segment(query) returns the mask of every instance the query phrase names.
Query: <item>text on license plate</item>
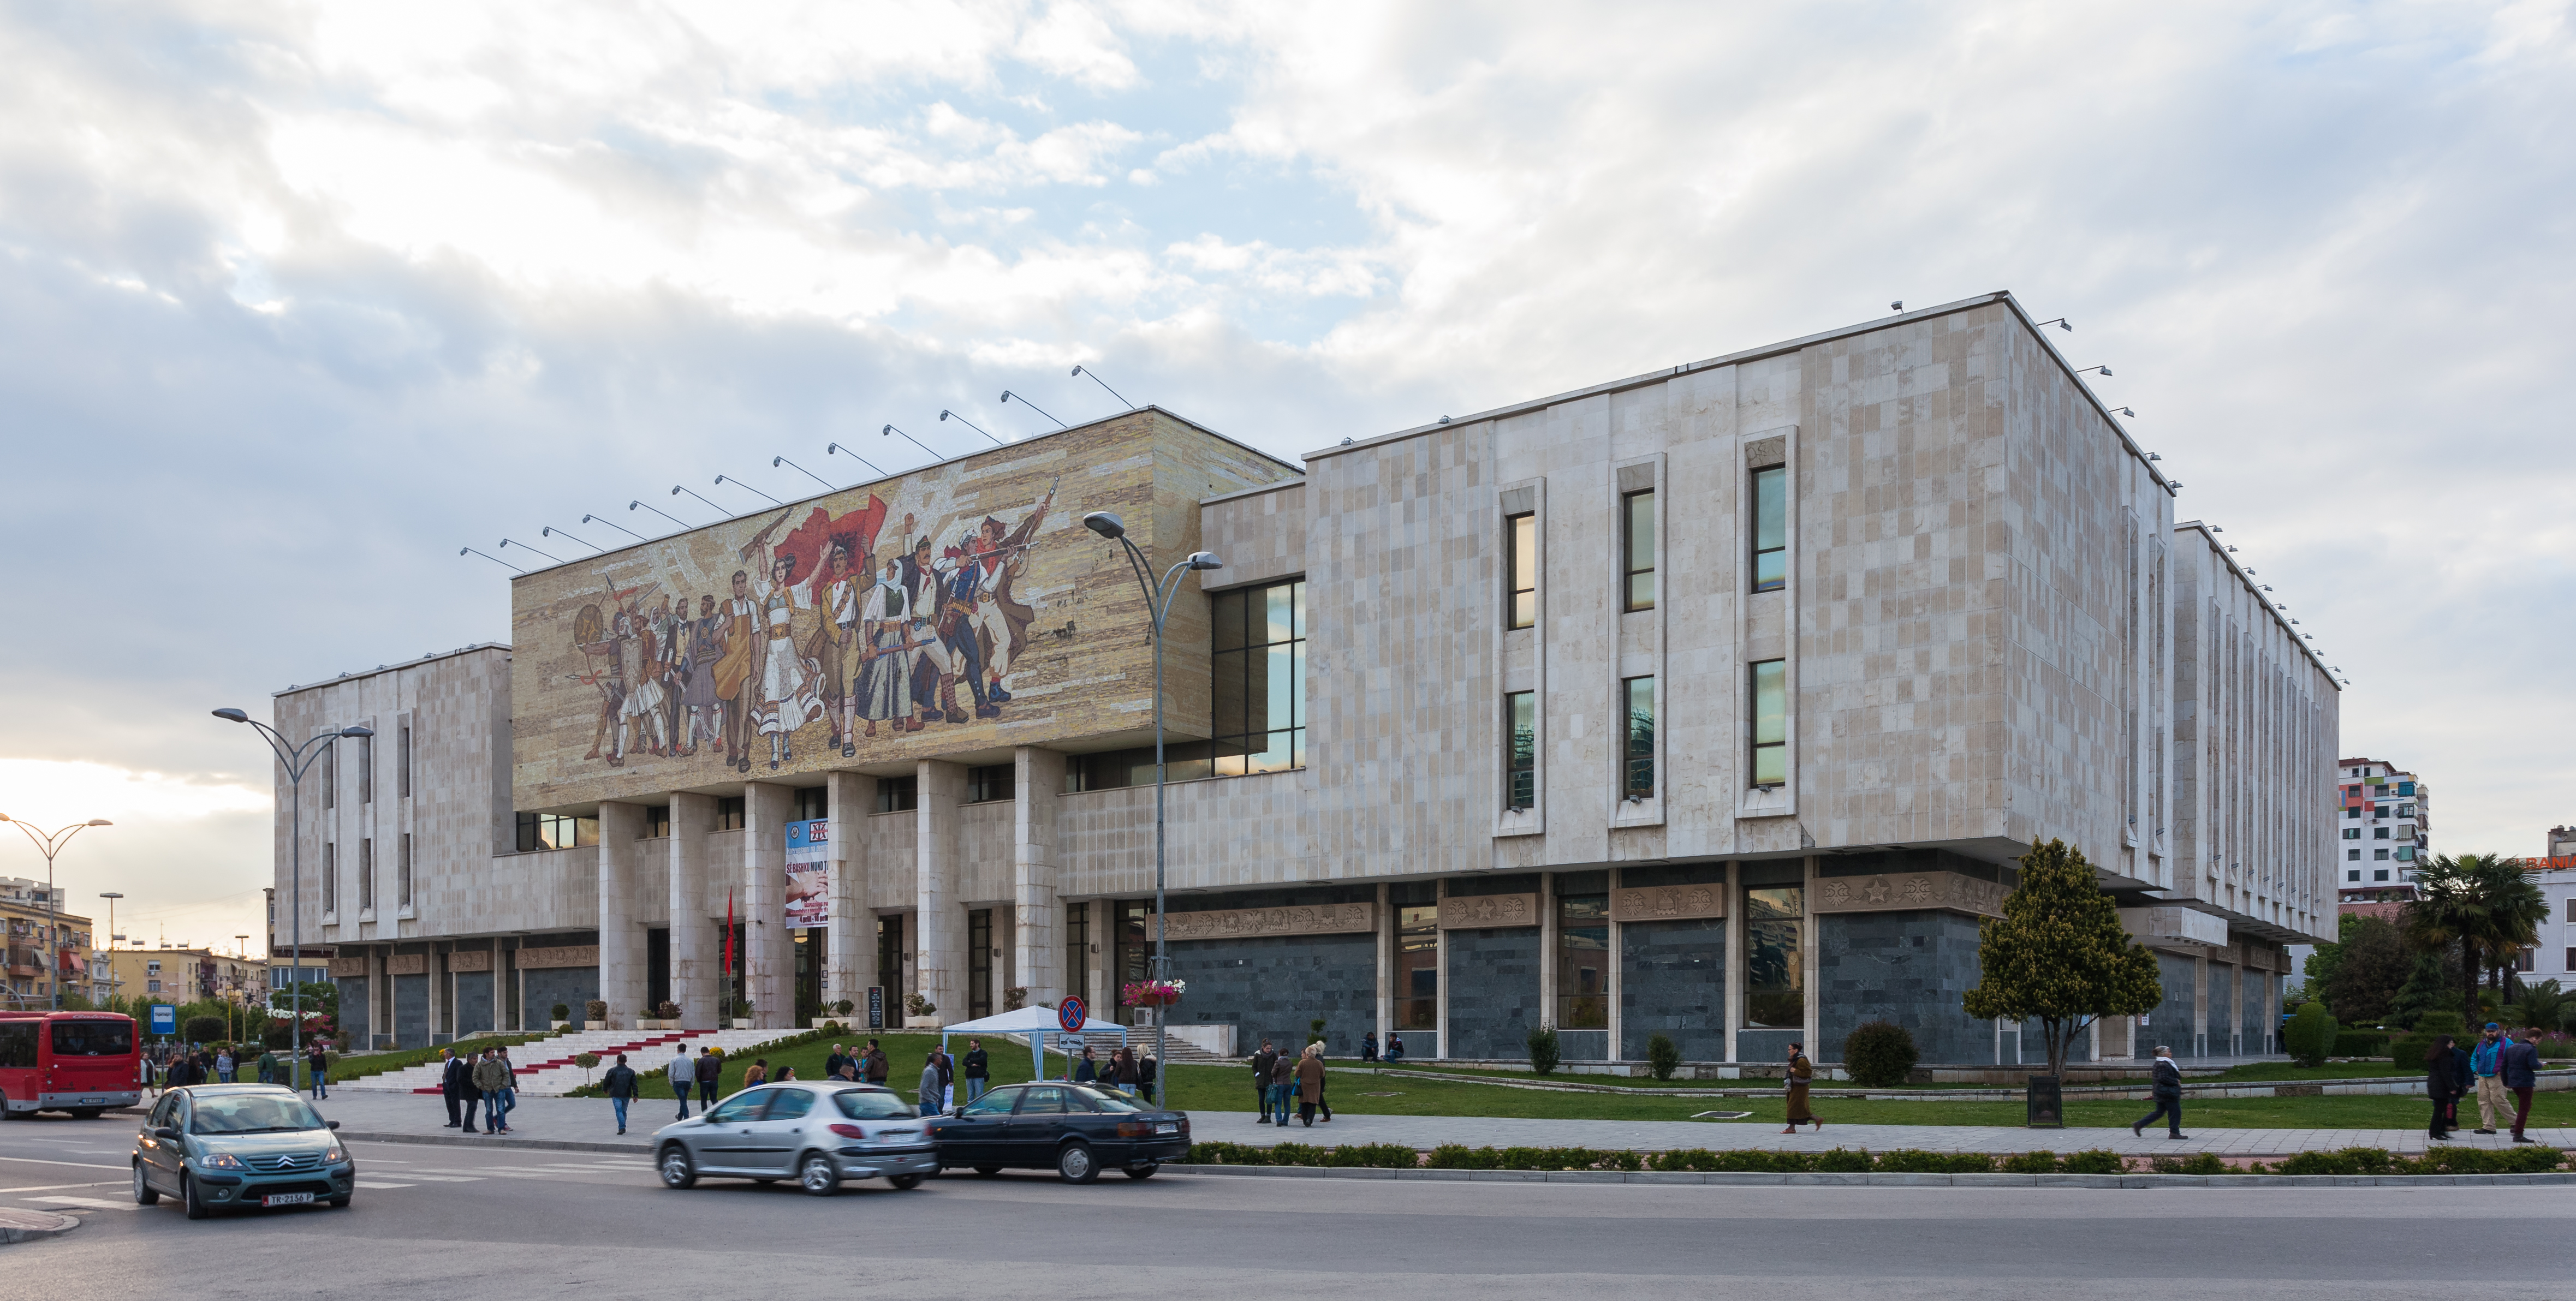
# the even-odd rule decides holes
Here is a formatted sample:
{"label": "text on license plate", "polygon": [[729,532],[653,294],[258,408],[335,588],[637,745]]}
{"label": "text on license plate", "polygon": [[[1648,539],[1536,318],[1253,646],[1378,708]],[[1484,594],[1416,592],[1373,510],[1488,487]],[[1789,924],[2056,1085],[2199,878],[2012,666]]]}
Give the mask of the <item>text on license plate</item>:
{"label": "text on license plate", "polygon": [[271,1207],[312,1203],[315,1199],[315,1195],[309,1192],[266,1195],[261,1202],[264,1207]]}
{"label": "text on license plate", "polygon": [[1159,1134],[1177,1134],[1178,1126],[1176,1122],[1157,1123],[1154,1131]]}

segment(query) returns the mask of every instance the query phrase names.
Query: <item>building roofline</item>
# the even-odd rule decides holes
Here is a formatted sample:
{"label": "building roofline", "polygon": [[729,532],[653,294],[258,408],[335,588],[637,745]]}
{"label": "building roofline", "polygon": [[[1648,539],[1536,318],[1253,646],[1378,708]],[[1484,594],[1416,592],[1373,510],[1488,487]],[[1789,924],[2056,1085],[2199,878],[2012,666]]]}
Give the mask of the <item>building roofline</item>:
{"label": "building roofline", "polygon": [[[893,482],[927,471],[1013,452],[1046,439],[1072,434],[1143,412],[1155,412],[1197,432],[1245,451],[1302,478],[1305,470],[1276,455],[1226,435],[1158,404],[1145,404],[1092,421],[1028,436],[1005,444],[945,458],[929,464],[792,499],[781,504],[792,511],[832,496]],[[592,556],[551,564],[512,576],[511,583],[568,567],[596,563],[628,552],[751,517],[780,507],[769,507],[762,510],[742,512],[710,524],[680,529],[662,536],[595,552]]]}
{"label": "building roofline", "polygon": [[2023,326],[2091,404],[2123,446],[2147,471],[2152,480],[2172,496],[2177,490],[2112,415],[2106,403],[2079,379],[2076,371],[2007,289],[1761,346],[1502,406],[1465,416],[1440,420],[1306,453],[1301,459],[1309,462],[1431,432],[1447,427],[1505,418],[1588,397],[1648,386],[1698,371],[1740,364],[1799,351],[1821,344],[1998,303],[2006,304]]}
{"label": "building roofline", "polygon": [[1295,478],[1230,491],[1198,499],[1202,507],[1307,485],[1308,480],[1303,475]]}
{"label": "building roofline", "polygon": [[2301,648],[2339,694],[2343,688],[2339,673],[2324,663],[2322,653],[2290,623],[2277,605],[2268,598],[2227,549],[2226,545],[2217,541],[2211,526],[2204,521],[2194,519],[2175,523],[2174,529],[2177,534],[2187,531],[2197,532],[2247,592],[2271,614],[2277,626],[2293,643]]}
{"label": "building roofline", "polygon": [[270,693],[274,699],[355,681],[385,673],[398,671],[482,651],[496,650],[506,653],[512,649],[507,643],[486,642],[470,644],[447,652],[426,654],[419,659],[390,664],[379,665],[375,669],[343,673],[334,678],[310,684],[291,684],[288,688]]}

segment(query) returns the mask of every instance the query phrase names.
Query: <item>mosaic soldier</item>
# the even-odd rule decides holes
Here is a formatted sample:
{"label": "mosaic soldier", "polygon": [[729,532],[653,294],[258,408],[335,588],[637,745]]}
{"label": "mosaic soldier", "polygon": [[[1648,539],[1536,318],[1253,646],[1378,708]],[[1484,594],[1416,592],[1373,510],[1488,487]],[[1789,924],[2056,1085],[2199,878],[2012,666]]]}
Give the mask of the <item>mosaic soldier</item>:
{"label": "mosaic soldier", "polygon": [[642,619],[620,611],[616,619],[613,645],[618,677],[625,685],[617,722],[612,766],[621,766],[626,756],[630,733],[643,732],[654,754],[668,753],[668,735],[664,728],[664,689],[653,640]]}
{"label": "mosaic soldier", "polygon": [[1034,611],[1011,597],[1012,584],[1025,570],[1026,557],[1036,533],[1050,509],[1058,485],[1052,482],[1046,495],[1017,527],[1008,530],[1001,520],[987,516],[966,549],[975,570],[975,600],[967,619],[972,628],[990,648],[981,652],[986,686],[982,700],[996,706],[1014,699],[1003,683],[1034,619]]}
{"label": "mosaic soldier", "polygon": [[854,566],[854,534],[835,534],[827,556],[821,605],[823,616],[814,641],[813,658],[821,664],[820,692],[832,729],[832,744],[845,757],[855,757],[856,722],[859,704],[854,657],[862,653],[864,642],[859,630],[863,605],[873,590],[870,573]]}
{"label": "mosaic soldier", "polygon": [[723,620],[718,614],[714,595],[702,595],[697,618],[678,624],[678,635],[685,640],[677,667],[681,707],[685,715],[680,753],[694,756],[703,742],[721,745],[723,703],[716,693],[715,666],[724,651]]}
{"label": "mosaic soldier", "polygon": [[884,722],[897,732],[917,732],[925,725],[914,713],[911,682],[917,653],[907,641],[909,603],[899,556],[889,554],[877,583],[868,590],[861,612],[860,670],[852,693],[867,736],[877,736],[877,723]]}
{"label": "mosaic soldier", "polygon": [[795,556],[773,554],[767,540],[775,522],[745,546],[761,553],[767,578],[755,584],[764,635],[757,727],[770,741],[769,768],[775,771],[792,758],[791,739],[797,729],[824,716],[823,705],[814,692],[817,666],[800,655],[795,638],[794,615],[797,610],[812,607],[813,576],[800,583],[794,580]]}
{"label": "mosaic soldier", "polygon": [[[955,689],[957,677],[954,649],[937,623],[944,600],[944,588],[950,575],[933,562],[931,538],[919,534],[911,553],[899,562],[906,599],[906,640],[917,648],[913,694],[920,721],[944,721],[951,724],[965,724],[969,718],[956,706]],[[936,674],[931,691],[922,690],[925,675]],[[907,533],[914,521],[907,515]]]}
{"label": "mosaic soldier", "polygon": [[669,741],[665,753],[676,754],[682,733],[679,662],[684,657],[688,620],[687,598],[680,597],[675,612],[671,597],[664,595],[657,599],[650,626],[654,639],[654,656],[657,680],[661,682],[663,697],[661,729]]}
{"label": "mosaic soldier", "polygon": [[730,767],[746,772],[751,768],[747,732],[748,715],[754,698],[745,695],[762,641],[756,635],[760,609],[750,589],[747,570],[735,570],[731,577],[732,593],[721,608],[723,647],[713,667],[714,691],[720,703],[724,755]]}

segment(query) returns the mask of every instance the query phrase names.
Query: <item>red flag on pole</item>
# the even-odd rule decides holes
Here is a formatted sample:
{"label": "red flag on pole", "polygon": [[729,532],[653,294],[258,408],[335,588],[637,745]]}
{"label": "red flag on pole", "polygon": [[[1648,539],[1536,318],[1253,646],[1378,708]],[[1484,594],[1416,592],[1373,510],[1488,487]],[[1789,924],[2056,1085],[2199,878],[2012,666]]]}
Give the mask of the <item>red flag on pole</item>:
{"label": "red flag on pole", "polygon": [[734,943],[733,934],[735,929],[733,894],[729,890],[728,897],[728,907],[725,927],[723,957],[723,968],[725,976],[729,979],[734,969]]}

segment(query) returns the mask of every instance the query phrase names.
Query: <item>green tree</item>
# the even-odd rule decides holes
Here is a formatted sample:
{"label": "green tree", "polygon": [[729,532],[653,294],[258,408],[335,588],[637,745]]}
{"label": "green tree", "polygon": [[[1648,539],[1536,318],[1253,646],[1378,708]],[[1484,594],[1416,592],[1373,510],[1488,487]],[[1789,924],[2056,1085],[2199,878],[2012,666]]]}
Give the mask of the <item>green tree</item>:
{"label": "green tree", "polygon": [[2530,878],[2528,864],[2522,858],[2496,855],[2468,855],[2461,860],[2488,914],[2489,922],[2479,948],[2497,1003],[2505,1001],[2506,973],[2520,950],[2537,942],[2539,927],[2549,919],[2548,903],[2541,889]]}
{"label": "green tree", "polygon": [[2416,957],[2407,950],[2397,926],[2383,917],[2361,914],[2344,914],[2339,921],[2340,944],[2326,974],[2320,979],[2311,965],[2310,995],[2321,998],[2334,1015],[2345,1024],[2377,1024],[2389,1018],[2396,995],[2416,965]]}
{"label": "green tree", "polygon": [[2416,1028],[2428,1013],[2441,1013],[2458,1016],[2463,1010],[2456,972],[2461,968],[2455,946],[2447,951],[2414,953],[2408,977],[2391,999],[2388,1020],[2402,1027]]}
{"label": "green tree", "polygon": [[2302,1006],[2292,1018],[2284,1034],[2285,1046],[2298,1065],[2311,1067],[2322,1065],[2333,1050],[2338,1026],[2323,1004],[2311,1001]]}
{"label": "green tree", "polygon": [[2120,922],[2112,897],[2099,888],[2091,865],[2080,852],[2054,839],[2021,856],[2021,881],[2004,902],[2004,917],[1981,924],[1981,982],[1963,996],[1965,1011],[1978,1019],[2038,1020],[2046,1047],[2050,1075],[2061,1077],[2068,1045],[2100,1017],[2150,1012],[2163,998],[2155,958],[2132,940]]}
{"label": "green tree", "polygon": [[2477,1006],[2476,986],[2481,972],[2499,969],[2515,951],[2536,941],[2537,926],[2548,916],[2542,893],[2528,879],[2526,865],[2516,857],[2471,854],[2459,856],[2439,855],[2416,868],[2416,898],[2404,907],[2399,924],[2409,947],[2421,953],[2444,953],[2456,947],[2460,956],[2459,1007],[2466,1013]]}

